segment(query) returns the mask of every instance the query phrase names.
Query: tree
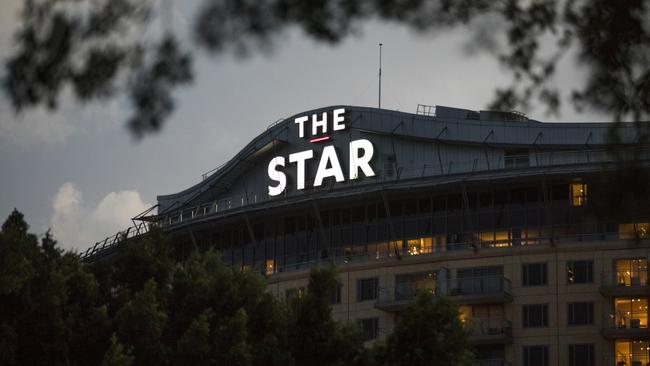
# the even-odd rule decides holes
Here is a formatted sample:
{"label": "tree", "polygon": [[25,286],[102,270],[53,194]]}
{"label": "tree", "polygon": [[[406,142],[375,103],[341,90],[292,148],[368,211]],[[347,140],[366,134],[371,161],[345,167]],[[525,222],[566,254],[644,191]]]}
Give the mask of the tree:
{"label": "tree", "polygon": [[203,48],[211,53],[232,52],[245,56],[256,48],[271,47],[276,37],[290,27],[297,27],[314,40],[334,44],[347,37],[364,21],[375,18],[400,23],[419,32],[442,32],[454,26],[470,27],[481,19],[494,16],[502,26],[490,32],[477,32],[477,44],[495,56],[513,75],[512,86],[496,91],[492,107],[500,109],[527,109],[533,99],[545,106],[550,113],[556,112],[564,99],[551,82],[559,59],[576,49],[578,66],[587,71],[584,83],[567,98],[579,109],[588,108],[609,113],[616,122],[626,117],[638,122],[650,116],[650,29],[646,26],[650,12],[650,0],[632,0],[621,3],[605,0],[467,1],[329,0],[314,2],[279,0],[243,2],[238,0],[204,0],[193,24],[197,49],[180,50],[170,27],[154,43],[133,36],[157,15],[163,19],[170,2],[163,2],[158,15],[150,3],[133,0],[102,0],[87,8],[82,0],[36,0],[26,2],[21,25],[16,34],[17,51],[8,58],[4,85],[17,111],[39,105],[56,108],[58,98],[65,86],[71,85],[78,100],[84,102],[124,96],[130,97],[135,114],[127,122],[135,137],[157,131],[174,108],[170,89],[189,83],[192,79],[191,53]]}
{"label": "tree", "polygon": [[434,299],[427,291],[420,291],[415,298],[400,315],[395,326],[393,333],[389,335],[384,346],[380,345],[376,350],[380,363],[387,366],[410,365],[470,365],[472,355],[468,348],[467,341],[467,335],[461,324],[457,307],[449,300],[445,298]]}
{"label": "tree", "polygon": [[289,331],[290,345],[297,365],[335,365],[352,364],[356,362],[362,362],[360,359],[363,354],[363,339],[360,332],[333,320],[330,302],[338,283],[336,269],[331,266],[320,268],[313,268],[310,273],[309,282],[306,293],[294,299],[291,303],[291,317]]}
{"label": "tree", "polygon": [[111,343],[109,348],[104,357],[102,361],[101,366],[132,366],[134,359],[131,354],[132,352],[131,348],[127,348],[119,342],[115,334],[113,334],[110,339]]}

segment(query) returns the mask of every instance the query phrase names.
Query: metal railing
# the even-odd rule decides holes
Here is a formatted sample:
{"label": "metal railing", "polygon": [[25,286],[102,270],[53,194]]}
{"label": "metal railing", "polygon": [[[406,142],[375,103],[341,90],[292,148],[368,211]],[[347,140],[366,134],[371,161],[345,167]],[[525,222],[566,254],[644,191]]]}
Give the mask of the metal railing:
{"label": "metal railing", "polygon": [[470,336],[470,337],[497,336],[512,336],[512,322],[502,317],[494,317],[490,318],[469,318],[464,321],[463,326]]}
{"label": "metal railing", "polygon": [[608,355],[604,357],[605,360],[604,365],[611,366],[646,366],[650,365],[650,353],[646,352],[642,352],[638,353],[619,353],[615,355]]}
{"label": "metal railing", "polygon": [[649,285],[648,278],[648,274],[647,270],[620,270],[611,272],[607,271],[601,272],[601,284],[604,286],[627,287],[633,287],[637,286],[641,287]]}
{"label": "metal railing", "polygon": [[620,311],[607,314],[603,317],[603,328],[611,330],[640,329],[648,329],[647,301],[644,309],[640,310],[644,313],[633,313],[631,314],[627,311]]}
{"label": "metal railing", "polygon": [[414,298],[419,290],[424,290],[431,294],[432,297],[437,295],[435,280],[430,283],[414,283],[402,286],[390,287],[381,287],[379,290],[378,302],[407,302]]}
{"label": "metal railing", "polygon": [[102,241],[98,241],[92,246],[80,253],[81,258],[85,260],[101,253],[109,248],[117,246],[127,240],[144,234],[149,232],[151,223],[141,222],[133,226],[112,236],[106,238]]}
{"label": "metal railing", "polygon": [[[371,182],[382,182],[409,179],[415,179],[430,176],[442,176],[455,174],[472,173],[483,171],[500,171],[569,165],[592,163],[598,162],[603,163],[617,161],[607,149],[594,149],[590,150],[582,150],[555,152],[531,153],[529,166],[518,165],[514,166],[506,166],[504,157],[489,162],[482,158],[476,158],[470,161],[459,162],[455,161],[450,161],[442,165],[438,164],[427,164],[408,166],[399,166],[394,174],[389,176],[379,169],[376,176],[371,178]],[[181,209],[166,213],[159,223],[164,226],[169,226],[227,211],[272,200],[266,191],[261,192],[251,192],[244,196],[224,198],[196,206]],[[650,149],[640,149],[636,152],[637,158],[650,159]],[[329,190],[327,186],[320,189],[312,188],[315,192]]]}

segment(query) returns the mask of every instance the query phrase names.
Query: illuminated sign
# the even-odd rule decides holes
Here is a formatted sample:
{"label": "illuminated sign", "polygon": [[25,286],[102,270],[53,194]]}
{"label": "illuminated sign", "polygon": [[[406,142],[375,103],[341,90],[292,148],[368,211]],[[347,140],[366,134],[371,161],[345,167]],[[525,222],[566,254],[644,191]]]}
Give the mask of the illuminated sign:
{"label": "illuminated sign", "polygon": [[[268,176],[276,184],[268,186],[268,192],[270,196],[277,196],[285,191],[287,184],[287,177],[283,169],[289,164],[295,165],[296,173],[296,189],[301,190],[306,188],[306,165],[309,160],[316,158],[316,152],[311,149],[289,154],[288,160],[283,156],[274,157],[268,164]],[[324,112],[319,115],[315,113],[310,116],[302,116],[294,119],[298,129],[298,136],[303,139],[309,138],[309,143],[316,143],[330,141],[332,137],[328,134],[330,126],[332,132],[342,131],[346,129],[345,120],[345,109],[341,108],[333,110],[331,127],[328,121],[328,113]],[[365,139],[349,141],[348,173],[347,180],[354,180],[361,177],[360,172],[368,178],[376,175],[370,164],[374,155],[374,148],[371,142]],[[342,182],[346,180],[337,151],[333,145],[328,145],[323,147],[313,183],[314,187],[321,186],[326,178],[334,178],[336,182]],[[307,123],[311,118],[310,129]]]}

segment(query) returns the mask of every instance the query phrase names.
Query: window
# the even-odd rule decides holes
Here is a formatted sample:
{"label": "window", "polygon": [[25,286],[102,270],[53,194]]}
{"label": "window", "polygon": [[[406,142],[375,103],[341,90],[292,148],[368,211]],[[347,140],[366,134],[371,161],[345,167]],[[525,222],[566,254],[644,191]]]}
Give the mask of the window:
{"label": "window", "polygon": [[643,258],[639,258],[637,259],[626,259],[616,260],[615,264],[617,284],[623,286],[647,286],[648,282],[648,266],[647,259]]}
{"label": "window", "polygon": [[504,291],[503,267],[501,266],[492,266],[488,267],[482,267],[459,269],[457,271],[457,284],[455,288],[452,288],[452,292],[459,295],[461,294],[466,295],[472,294],[493,293]]}
{"label": "window", "polygon": [[648,328],[648,298],[615,298],[614,302],[615,304],[615,311],[612,315],[612,320],[616,323],[609,325],[618,328]]}
{"label": "window", "polygon": [[569,347],[569,366],[595,366],[595,348],[593,344],[570,344]]}
{"label": "window", "polygon": [[650,223],[631,223],[629,224],[619,224],[619,239],[646,239],[650,237]]}
{"label": "window", "polygon": [[577,302],[573,303],[568,303],[568,325],[591,325],[594,321],[593,317],[594,311],[594,306],[592,302]]}
{"label": "window", "polygon": [[529,305],[522,305],[523,327],[527,328],[540,327],[548,327],[548,304],[531,304]]}
{"label": "window", "polygon": [[290,288],[285,290],[285,303],[286,303],[290,306],[292,306],[293,302],[297,299],[301,298],[304,295],[305,289],[301,287],[302,288]]}
{"label": "window", "polygon": [[523,366],[549,366],[548,346],[544,345],[542,346],[527,346],[523,347]]}
{"label": "window", "polygon": [[365,340],[372,340],[377,338],[379,331],[379,319],[375,317],[375,318],[358,319],[358,326],[362,331],[365,337]]}
{"label": "window", "polygon": [[547,263],[531,263],[527,264],[522,264],[522,286],[538,286],[547,285]]}
{"label": "window", "polygon": [[624,365],[628,366],[645,365],[650,361],[650,342],[646,340],[615,340],[615,366]]}
{"label": "window", "polygon": [[571,199],[571,206],[582,206],[586,204],[587,200],[587,184],[580,182],[575,183],[571,183],[570,187]]}
{"label": "window", "polygon": [[593,283],[593,261],[567,261],[567,283],[572,284]]}
{"label": "window", "polygon": [[330,304],[333,305],[337,304],[341,304],[342,294],[342,284],[338,283],[334,291],[330,300]]}
{"label": "window", "polygon": [[504,166],[506,169],[519,168],[525,168],[529,167],[529,151],[525,149],[514,149],[510,150],[505,150],[504,157]]}
{"label": "window", "polygon": [[436,292],[436,279],[437,275],[435,271],[426,272],[396,275],[395,278],[395,300],[409,300],[414,297],[418,290],[424,290],[434,295]]}
{"label": "window", "polygon": [[275,271],[274,261],[273,259],[270,259],[266,260],[266,274],[268,275],[272,275]]}
{"label": "window", "polygon": [[378,278],[373,278],[361,279],[357,280],[357,301],[362,302],[360,301],[375,300],[378,296]]}

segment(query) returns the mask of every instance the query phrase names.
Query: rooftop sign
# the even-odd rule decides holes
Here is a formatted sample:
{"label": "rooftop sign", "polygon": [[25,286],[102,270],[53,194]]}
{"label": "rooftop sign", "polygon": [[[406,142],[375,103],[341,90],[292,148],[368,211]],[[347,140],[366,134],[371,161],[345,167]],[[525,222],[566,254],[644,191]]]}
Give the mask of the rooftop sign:
{"label": "rooftop sign", "polygon": [[[345,108],[340,108],[332,111],[330,124],[328,112],[316,113],[295,118],[294,122],[297,127],[298,137],[302,139],[307,139],[311,143],[319,143],[333,140],[330,134],[348,129],[345,122]],[[376,175],[370,164],[374,156],[374,147],[368,139],[358,139],[349,142],[348,171],[347,180],[353,180],[361,178],[360,172],[368,178]],[[325,180],[333,178],[337,182],[342,182],[346,180],[337,151],[334,145],[327,145],[322,148],[316,173],[313,179],[313,187],[322,186]],[[283,169],[287,167],[287,159],[283,156],[276,156],[268,163],[268,176],[272,183],[268,187],[269,196],[276,196],[285,192],[287,185],[287,176]],[[303,190],[306,186],[306,164],[309,160],[317,158],[316,153],[313,148],[288,155],[288,163],[296,168],[296,189]]]}

